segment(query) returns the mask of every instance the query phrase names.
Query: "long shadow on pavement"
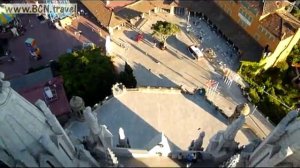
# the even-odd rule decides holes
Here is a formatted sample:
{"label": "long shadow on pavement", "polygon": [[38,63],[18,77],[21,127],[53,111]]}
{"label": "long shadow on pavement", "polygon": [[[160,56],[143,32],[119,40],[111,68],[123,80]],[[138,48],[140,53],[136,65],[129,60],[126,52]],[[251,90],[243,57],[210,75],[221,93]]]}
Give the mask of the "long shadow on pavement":
{"label": "long shadow on pavement", "polygon": [[166,87],[173,87],[175,88],[179,86],[170,80],[165,76],[161,74],[159,74],[155,75],[151,69],[150,70],[145,67],[142,64],[138,63],[133,64],[134,74],[138,82],[137,82],[139,86],[149,86]]}
{"label": "long shadow on pavement", "polygon": [[[156,136],[161,133],[157,130],[138,115],[133,110],[128,108],[124,103],[115,98],[113,98],[109,100],[109,103],[102,105],[97,114],[98,115],[98,119],[100,123],[106,125],[107,127],[114,136],[113,140],[114,144],[118,144],[118,132],[120,127],[124,128],[125,134],[129,139],[131,147],[138,149],[144,149],[151,140]],[[174,150],[179,150],[180,148],[175,144],[169,140],[171,149]],[[156,115],[152,117],[157,117]]]}

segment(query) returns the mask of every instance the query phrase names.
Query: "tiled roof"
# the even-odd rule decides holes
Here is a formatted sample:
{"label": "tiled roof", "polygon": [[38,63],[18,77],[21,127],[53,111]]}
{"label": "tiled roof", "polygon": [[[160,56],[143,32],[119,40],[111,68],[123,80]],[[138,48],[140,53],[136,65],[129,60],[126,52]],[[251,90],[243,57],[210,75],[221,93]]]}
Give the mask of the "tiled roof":
{"label": "tiled roof", "polygon": [[153,1],[145,0],[141,0],[134,3],[128,5],[121,9],[116,12],[116,15],[119,16],[124,19],[129,20],[135,17],[139,16],[143,13],[148,12],[156,7],[168,9],[171,7],[169,6],[178,6],[178,5],[175,1],[171,0],[164,1],[162,0],[151,0]]}
{"label": "tiled roof", "polygon": [[254,0],[256,1],[251,0],[247,1],[249,0],[245,1],[240,1],[241,5],[242,4],[249,10],[255,14],[261,14],[262,12],[264,3],[260,0]]}
{"label": "tiled roof", "polygon": [[262,26],[275,36],[277,38],[281,40],[282,39],[284,39],[294,34],[300,27],[300,22],[288,12],[275,12],[277,13],[270,14],[265,18],[260,21]]}
{"label": "tiled roof", "polygon": [[81,0],[81,2],[96,18],[103,26],[107,27],[109,26],[113,11],[109,10],[101,0]]}
{"label": "tiled roof", "polygon": [[[68,99],[67,99],[63,85],[63,79],[60,77],[56,77],[51,79],[51,86],[55,85],[56,95],[57,93],[57,99],[48,103],[46,102],[52,113],[56,116],[60,116],[64,114],[67,114],[71,112]],[[45,86],[49,86],[48,83],[49,82],[41,82],[43,83],[39,83],[29,88],[24,89],[20,91],[19,90],[19,94],[23,96],[25,98],[30,102],[34,104],[38,99],[45,100],[44,92],[44,88]]]}
{"label": "tiled roof", "polygon": [[121,8],[132,3],[136,1],[137,0],[116,0],[118,1],[111,0],[107,6],[106,7],[114,9],[114,11],[116,11]]}
{"label": "tiled roof", "polygon": [[285,0],[279,0],[275,1],[265,1],[263,7],[262,15],[264,15],[270,13],[274,13],[276,10],[286,6],[289,5],[289,2]]}

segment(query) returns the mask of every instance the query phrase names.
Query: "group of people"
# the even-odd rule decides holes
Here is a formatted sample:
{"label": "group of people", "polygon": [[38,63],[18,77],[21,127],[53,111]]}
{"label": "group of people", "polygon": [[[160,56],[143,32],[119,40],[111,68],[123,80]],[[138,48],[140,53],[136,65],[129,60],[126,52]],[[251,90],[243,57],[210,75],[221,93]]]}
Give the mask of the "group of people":
{"label": "group of people", "polygon": [[16,37],[20,36],[24,34],[26,30],[23,26],[19,18],[15,17],[11,22],[7,24],[0,27],[1,31],[1,33],[12,33],[13,36]]}

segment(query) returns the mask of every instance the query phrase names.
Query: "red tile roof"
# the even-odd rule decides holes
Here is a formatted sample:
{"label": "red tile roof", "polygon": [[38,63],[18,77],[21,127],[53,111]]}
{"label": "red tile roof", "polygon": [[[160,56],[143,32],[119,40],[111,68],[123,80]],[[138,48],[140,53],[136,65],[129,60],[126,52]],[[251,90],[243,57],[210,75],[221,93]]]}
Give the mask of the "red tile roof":
{"label": "red tile roof", "polygon": [[118,10],[123,7],[132,3],[136,1],[137,0],[116,0],[118,1],[111,0],[107,6],[106,4],[106,7],[114,9],[114,11]]}
{"label": "red tile roof", "polygon": [[300,27],[300,21],[299,21],[289,13],[287,12],[275,12],[277,13],[270,14],[265,18],[260,21],[262,26],[263,26],[277,38],[281,40],[286,38],[290,36],[295,34],[296,32]]}
{"label": "red tile roof", "polygon": [[[34,86],[30,88],[27,88],[23,90],[19,91],[19,94],[23,96],[25,98],[30,102],[34,104],[38,99],[45,101],[48,106],[53,114],[56,116],[60,116],[64,114],[67,114],[71,112],[71,108],[70,108],[68,99],[67,99],[63,85],[63,81],[62,77],[56,77],[52,79],[51,80],[51,85],[47,82],[48,83],[41,83]],[[47,87],[45,86],[50,86],[50,87],[56,89],[57,99],[54,100],[50,102],[46,102],[45,100],[44,91],[44,87]]]}

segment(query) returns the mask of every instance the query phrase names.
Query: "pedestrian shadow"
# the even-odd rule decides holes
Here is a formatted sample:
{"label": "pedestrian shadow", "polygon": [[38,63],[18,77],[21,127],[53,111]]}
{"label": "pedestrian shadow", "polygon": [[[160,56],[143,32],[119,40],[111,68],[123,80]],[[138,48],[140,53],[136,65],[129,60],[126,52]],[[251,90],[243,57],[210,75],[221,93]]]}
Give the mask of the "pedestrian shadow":
{"label": "pedestrian shadow", "polygon": [[147,86],[164,87],[168,87],[179,88],[179,86],[175,83],[169,79],[164,75],[159,73],[157,74],[155,74],[154,70],[147,68],[141,64],[139,63],[134,63],[133,67],[134,71],[134,74],[137,80],[138,85],[141,86]]}

